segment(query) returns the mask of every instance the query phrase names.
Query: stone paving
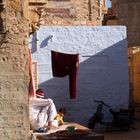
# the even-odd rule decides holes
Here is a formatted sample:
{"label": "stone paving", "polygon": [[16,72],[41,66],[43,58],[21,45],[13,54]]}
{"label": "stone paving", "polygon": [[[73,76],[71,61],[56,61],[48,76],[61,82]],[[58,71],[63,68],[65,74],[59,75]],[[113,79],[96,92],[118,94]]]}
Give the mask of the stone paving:
{"label": "stone paving", "polygon": [[140,140],[140,120],[136,120],[134,125],[133,128],[132,128],[128,131],[124,132],[122,131],[118,131],[106,132],[102,132],[103,135],[104,133],[104,140]]}

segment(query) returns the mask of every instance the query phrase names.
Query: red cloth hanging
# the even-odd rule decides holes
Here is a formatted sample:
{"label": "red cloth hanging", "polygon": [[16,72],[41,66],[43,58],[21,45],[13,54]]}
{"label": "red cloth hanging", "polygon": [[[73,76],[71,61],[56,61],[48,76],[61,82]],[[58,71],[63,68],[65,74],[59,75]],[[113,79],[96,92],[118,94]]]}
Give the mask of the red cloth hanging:
{"label": "red cloth hanging", "polygon": [[29,56],[28,54],[29,58],[29,61],[28,59],[29,63],[29,75],[30,79],[29,84],[29,97],[34,96],[35,96],[35,88],[33,79],[32,70],[32,62],[30,48],[29,50]]}
{"label": "red cloth hanging", "polygon": [[72,99],[76,98],[76,83],[77,71],[79,63],[79,54],[68,54],[52,51],[51,51],[52,67],[53,76],[56,77],[65,77],[63,76],[69,75],[69,82],[70,98]]}

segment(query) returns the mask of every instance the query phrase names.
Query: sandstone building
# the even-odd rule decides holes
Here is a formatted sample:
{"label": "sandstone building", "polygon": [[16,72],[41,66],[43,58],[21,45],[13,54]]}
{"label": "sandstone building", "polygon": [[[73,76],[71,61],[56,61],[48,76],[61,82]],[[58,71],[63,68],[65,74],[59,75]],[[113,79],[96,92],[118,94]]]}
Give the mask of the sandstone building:
{"label": "sandstone building", "polygon": [[108,14],[105,17],[105,23],[103,24],[110,25],[124,25],[127,27],[128,45],[129,58],[130,84],[130,90],[132,102],[139,103],[140,103],[140,25],[140,2],[139,0],[111,0],[112,4],[112,7],[108,10]]}
{"label": "sandstone building", "polygon": [[24,0],[24,2],[20,0],[0,0],[0,139],[3,140],[8,140],[12,139],[17,140],[27,140],[28,138],[29,127],[28,110],[28,86],[29,81],[28,54],[28,22],[26,18],[26,12],[25,14],[26,4]]}
{"label": "sandstone building", "polygon": [[102,25],[102,20],[104,13],[107,13],[106,0],[29,0],[29,19],[31,23],[31,24],[36,25],[61,25],[59,26],[64,25],[62,26],[69,25]]}

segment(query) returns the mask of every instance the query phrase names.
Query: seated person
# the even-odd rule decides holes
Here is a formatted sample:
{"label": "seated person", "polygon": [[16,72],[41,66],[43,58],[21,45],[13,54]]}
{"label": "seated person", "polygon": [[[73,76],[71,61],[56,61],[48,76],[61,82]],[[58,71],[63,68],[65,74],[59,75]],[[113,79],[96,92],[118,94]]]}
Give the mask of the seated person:
{"label": "seated person", "polygon": [[53,125],[52,126],[52,121],[53,121],[57,114],[56,108],[54,103],[53,103],[52,99],[48,98],[49,99],[43,99],[44,97],[44,91],[43,93],[42,89],[38,89],[37,91],[36,89],[36,97],[31,97],[30,100],[29,104],[30,120],[31,129],[35,131],[39,132],[40,129],[42,132],[47,129],[50,129]]}
{"label": "seated person", "polygon": [[66,114],[66,109],[64,108],[60,108],[55,118],[55,120],[59,121],[58,122],[58,125],[62,125],[64,123],[63,116],[64,118],[64,114]]}

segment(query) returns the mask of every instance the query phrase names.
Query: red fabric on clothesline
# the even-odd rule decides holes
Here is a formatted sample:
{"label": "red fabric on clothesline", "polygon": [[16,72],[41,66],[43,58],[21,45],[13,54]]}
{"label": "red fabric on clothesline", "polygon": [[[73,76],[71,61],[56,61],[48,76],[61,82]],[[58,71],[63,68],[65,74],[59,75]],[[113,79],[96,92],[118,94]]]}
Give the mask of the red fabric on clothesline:
{"label": "red fabric on clothesline", "polygon": [[67,75],[69,75],[69,82],[70,98],[72,99],[76,98],[76,83],[77,73],[79,62],[79,54],[67,54],[54,51],[51,51],[52,67],[53,76],[56,77],[63,77]]}

